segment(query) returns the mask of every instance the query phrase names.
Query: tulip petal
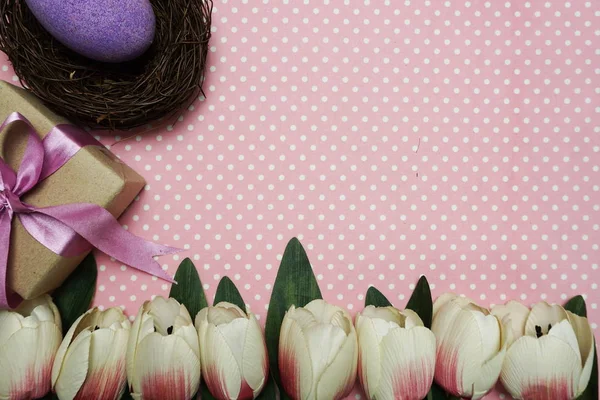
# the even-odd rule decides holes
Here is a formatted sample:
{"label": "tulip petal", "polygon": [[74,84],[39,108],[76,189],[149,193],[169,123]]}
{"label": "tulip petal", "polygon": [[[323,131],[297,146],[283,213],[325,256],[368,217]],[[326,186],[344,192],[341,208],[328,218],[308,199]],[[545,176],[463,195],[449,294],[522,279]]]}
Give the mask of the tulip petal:
{"label": "tulip petal", "polygon": [[417,327],[410,329],[404,329],[400,328],[392,330],[383,340],[381,344],[381,354],[382,359],[381,366],[382,374],[379,387],[377,391],[377,399],[390,399],[419,400],[425,398],[432,384],[435,370],[436,344],[435,336],[429,329],[422,327]]}
{"label": "tulip petal", "polygon": [[52,387],[53,389],[55,385],[63,366],[64,360],[68,349],[75,336],[75,332],[78,328],[82,320],[90,313],[94,311],[92,309],[81,315],[72,325],[62,341],[60,345],[56,354],[55,359],[53,366],[51,379]]}
{"label": "tulip petal", "polygon": [[578,394],[582,393],[587,387],[591,376],[594,359],[595,341],[593,332],[587,318],[579,316],[569,311],[566,311],[568,319],[577,338],[579,349],[582,359],[582,364],[583,368],[579,383]]}
{"label": "tulip petal", "polygon": [[123,329],[113,330],[104,328],[93,332],[91,336],[91,342],[89,358],[89,366],[86,380],[79,391],[75,399],[78,400],[83,400],[95,398],[106,400],[117,400],[121,397],[125,384],[126,378],[124,353],[127,347],[128,331]]}
{"label": "tulip petal", "polygon": [[[323,333],[328,331],[319,329],[309,333],[309,350],[311,340],[320,335],[323,345],[332,344],[329,340],[333,338],[333,344],[330,348],[338,348],[337,353],[330,353],[336,356],[325,368],[323,372],[320,376],[316,375],[318,380],[317,385],[317,399],[327,399],[338,400],[346,398],[352,390],[356,380],[357,372],[358,345],[356,333],[353,329],[339,348],[336,344],[337,333],[329,336],[322,336],[319,332]],[[311,355],[314,359],[318,355],[313,352]]]}
{"label": "tulip petal", "polygon": [[309,352],[307,341],[302,330],[303,324],[314,323],[314,318],[310,312],[302,309],[296,309],[292,306],[286,315],[282,323],[279,345],[279,368],[281,379],[285,392],[294,400],[306,399],[312,391],[313,380],[313,376],[311,356]]}
{"label": "tulip petal", "polygon": [[441,308],[458,297],[459,296],[454,293],[452,293],[448,292],[441,295],[437,298],[433,304],[433,318],[435,318]]}
{"label": "tulip petal", "polygon": [[88,374],[91,339],[91,333],[88,329],[79,333],[67,350],[62,363],[62,368],[55,383],[54,388],[61,400],[70,400],[74,399],[82,386]]}
{"label": "tulip petal", "polygon": [[[472,396],[471,400],[477,400],[485,396],[492,388],[498,380],[500,375],[508,346],[508,342],[504,339],[504,326],[498,322],[500,329],[500,340],[501,340],[499,352],[494,356],[483,364],[478,374],[474,375],[474,378],[471,384],[472,386]],[[483,333],[485,336],[488,332]]]}
{"label": "tulip petal", "polygon": [[145,311],[148,301],[141,306],[132,326],[129,337],[126,356],[127,364],[126,370],[129,381],[130,388],[133,387],[132,381],[136,379],[135,362],[138,344],[148,335],[154,332],[154,323],[151,316],[148,315]]}
{"label": "tulip petal", "polygon": [[183,326],[174,332],[174,335],[180,337],[185,340],[188,345],[198,358],[200,358],[200,355],[198,339],[198,335],[193,325],[189,324],[187,326]]}
{"label": "tulip petal", "polygon": [[49,295],[45,294],[34,299],[23,301],[15,311],[24,316],[34,316],[39,321],[51,321],[62,330],[62,324],[59,311]]}
{"label": "tulip petal", "polygon": [[501,377],[504,386],[512,396],[518,399],[537,400],[562,400],[575,398],[581,372],[581,366],[579,358],[568,343],[554,336],[548,335],[538,339],[529,336],[525,336],[519,339],[509,348],[505,359]]}
{"label": "tulip petal", "polygon": [[268,375],[268,361],[265,342],[261,327],[253,313],[248,313],[249,322],[247,326],[244,348],[242,370],[244,379],[255,394],[259,394],[266,382]]}
{"label": "tulip petal", "polygon": [[145,304],[144,307],[147,312],[152,318],[157,332],[165,336],[168,335],[168,330],[171,326],[175,331],[175,322],[177,316],[180,315],[181,309],[181,304],[172,298],[166,299],[162,297],[156,297],[155,299]]}
{"label": "tulip petal", "polygon": [[536,326],[541,327],[543,333],[548,333],[548,326],[553,326],[562,321],[567,319],[567,314],[563,307],[559,305],[551,305],[545,302],[541,302],[534,305],[527,319],[525,327],[525,335],[536,337]]}
{"label": "tulip petal", "polygon": [[23,318],[20,314],[13,312],[4,310],[0,310],[0,347],[2,347],[14,333],[18,331],[22,326],[21,321]]}
{"label": "tulip petal", "polygon": [[34,387],[33,394],[33,398],[38,398],[44,396],[51,388],[51,380],[53,364],[57,350],[60,345],[62,337],[62,333],[52,318],[52,320],[40,323],[37,330],[38,340],[37,339],[36,358],[34,367],[35,374],[35,378],[33,382]]}
{"label": "tulip petal", "polygon": [[401,312],[401,314],[404,318],[404,322],[401,326],[404,328],[410,329],[411,328],[421,326],[419,327],[424,327],[424,323],[423,322],[417,313],[412,310],[408,309],[406,309]]}
{"label": "tulip petal", "polygon": [[359,350],[358,368],[360,381],[368,399],[372,399],[378,391],[379,383],[381,375],[381,366],[380,343],[383,338],[379,337],[374,326],[374,319],[358,314],[356,318],[356,323],[358,336]]}
{"label": "tulip petal", "polygon": [[194,350],[192,350],[185,340],[175,335],[164,336],[159,333],[150,333],[138,344],[134,364],[134,372],[132,383],[134,393],[141,395],[144,400],[189,400],[197,391],[200,379],[200,362]]}
{"label": "tulip petal", "polygon": [[392,307],[382,307],[368,306],[360,313],[363,317],[367,317],[371,319],[379,319],[390,322],[393,322],[399,326],[403,326],[405,318],[396,308]]}
{"label": "tulip petal", "polygon": [[450,393],[457,396],[470,397],[473,389],[472,384],[473,379],[479,376],[481,366],[487,360],[482,357],[483,346],[482,339],[473,311],[464,309],[456,302],[452,301],[445,304],[433,321],[432,330],[437,339],[437,352],[435,380]]}
{"label": "tulip petal", "polygon": [[334,305],[328,303],[321,299],[317,299],[312,301],[303,308],[311,313],[312,313],[316,321],[323,323],[330,323],[337,320],[339,324],[344,320],[351,320],[350,316],[346,311],[341,308]]}
{"label": "tulip petal", "polygon": [[[207,328],[205,345],[202,351],[206,354],[205,358],[205,362],[202,366],[204,379],[213,396],[220,400],[237,399],[240,394],[242,383],[241,367],[236,360],[224,334],[219,328],[229,325],[219,327],[209,324]],[[242,341],[241,346],[244,346]]]}
{"label": "tulip petal", "polygon": [[529,308],[516,301],[512,300],[503,305],[497,305],[492,308],[491,313],[497,316],[500,321],[504,324],[508,324],[507,326],[512,332],[512,338],[511,343],[524,335],[526,322],[530,312]]}
{"label": "tulip petal", "polygon": [[0,396],[10,399],[21,400],[31,399],[32,384],[34,376],[33,366],[35,361],[35,354],[38,338],[36,329],[27,328],[23,328],[16,334],[11,336],[4,346],[0,348]]}

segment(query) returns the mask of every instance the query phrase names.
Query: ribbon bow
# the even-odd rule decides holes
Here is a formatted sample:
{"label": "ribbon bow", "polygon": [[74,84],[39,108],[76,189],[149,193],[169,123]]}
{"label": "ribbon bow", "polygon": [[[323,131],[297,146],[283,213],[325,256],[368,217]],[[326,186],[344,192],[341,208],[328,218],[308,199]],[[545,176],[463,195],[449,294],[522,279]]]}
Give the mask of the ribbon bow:
{"label": "ribbon bow", "polygon": [[181,250],[174,248],[160,245],[147,241],[124,230],[110,212],[95,204],[81,203],[39,208],[22,202],[21,197],[59,169],[67,162],[84,146],[102,146],[87,133],[71,125],[61,125],[54,127],[44,139],[40,140],[34,128],[25,117],[18,113],[12,113],[0,127],[0,133],[11,124],[23,124],[26,128],[28,139],[27,146],[20,166],[17,173],[0,157],[0,308],[15,307],[23,299],[7,290],[6,278],[12,219],[16,215],[26,230],[39,242],[58,255],[69,257],[83,254],[94,247],[125,264],[173,283],[172,279],[153,258],[153,256],[172,254]]}

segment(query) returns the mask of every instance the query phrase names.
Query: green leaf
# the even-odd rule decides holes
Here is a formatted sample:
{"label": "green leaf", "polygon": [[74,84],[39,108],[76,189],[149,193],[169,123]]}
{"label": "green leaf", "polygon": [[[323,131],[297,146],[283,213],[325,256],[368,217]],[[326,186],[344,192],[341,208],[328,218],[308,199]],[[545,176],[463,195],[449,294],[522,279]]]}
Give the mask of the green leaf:
{"label": "green leaf", "polygon": [[[598,400],[598,365],[597,350],[594,351],[594,361],[590,380],[586,389],[578,399],[579,400]],[[579,316],[587,318],[587,309],[585,301],[581,295],[578,295],[567,302],[564,308],[569,311],[570,311]]]}
{"label": "green leaf", "polygon": [[581,295],[577,295],[571,299],[565,304],[564,308],[569,311],[570,311],[577,315],[587,318],[587,313],[586,304],[584,299]]}
{"label": "green leaf", "polygon": [[365,299],[365,307],[370,305],[377,307],[383,307],[392,306],[388,299],[377,289],[371,285],[368,290]]}
{"label": "green leaf", "polygon": [[[286,247],[273,288],[268,311],[265,330],[266,340],[272,374],[278,387],[282,387],[278,369],[278,348],[281,325],[286,312],[293,305],[301,308],[313,300],[323,298],[305,250],[297,238],[293,238]],[[281,398],[286,399],[285,393],[281,390]]]}
{"label": "green leaf", "polygon": [[433,311],[433,303],[430,288],[427,280],[425,276],[422,276],[419,280],[414,290],[412,295],[407,304],[406,308],[414,311],[420,316],[426,328],[431,328]]}
{"label": "green leaf", "polygon": [[217,289],[214,301],[214,305],[224,301],[231,303],[238,306],[244,311],[246,310],[246,306],[244,301],[239,291],[234,283],[227,277],[223,277],[220,282]]}
{"label": "green leaf", "polygon": [[180,265],[175,275],[175,280],[177,283],[172,286],[169,297],[173,298],[185,305],[193,320],[194,320],[198,312],[202,309],[208,306],[208,303],[196,268],[192,261],[187,257]]}
{"label": "green leaf", "polygon": [[60,313],[62,322],[63,334],[67,332],[75,321],[90,308],[96,289],[97,271],[96,260],[91,252],[75,270],[53,294],[53,300],[57,307]]}

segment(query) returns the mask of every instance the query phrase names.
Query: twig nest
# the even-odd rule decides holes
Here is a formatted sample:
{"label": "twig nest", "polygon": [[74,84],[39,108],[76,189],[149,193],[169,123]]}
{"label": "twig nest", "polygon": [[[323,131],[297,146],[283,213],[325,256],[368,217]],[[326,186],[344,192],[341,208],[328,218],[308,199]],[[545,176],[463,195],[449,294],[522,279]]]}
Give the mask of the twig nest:
{"label": "twig nest", "polygon": [[201,92],[211,30],[212,0],[150,0],[156,19],[156,31],[153,43],[145,53],[133,61],[116,64],[99,62],[77,54],[52,36],[37,20],[24,0],[1,0],[0,5],[0,50],[7,54],[22,84],[41,99],[55,112],[66,117],[75,123],[93,128],[108,129],[129,129],[145,125],[155,121],[171,117],[183,107],[187,106]]}

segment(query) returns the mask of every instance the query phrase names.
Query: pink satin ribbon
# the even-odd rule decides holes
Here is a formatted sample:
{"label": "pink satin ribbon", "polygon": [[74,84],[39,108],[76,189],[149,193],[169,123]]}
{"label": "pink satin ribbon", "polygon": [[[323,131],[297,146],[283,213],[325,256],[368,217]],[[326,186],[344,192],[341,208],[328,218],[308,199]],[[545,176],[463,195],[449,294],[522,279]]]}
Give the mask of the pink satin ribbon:
{"label": "pink satin ribbon", "polygon": [[172,279],[152,257],[177,253],[180,249],[160,245],[147,241],[124,230],[112,214],[105,209],[95,204],[81,203],[39,208],[22,202],[21,197],[68,162],[84,146],[102,146],[85,132],[71,125],[61,125],[54,127],[44,139],[40,140],[33,127],[25,117],[18,113],[12,113],[0,127],[0,133],[11,124],[23,124],[29,140],[19,169],[16,173],[0,156],[0,308],[15,307],[23,300],[17,294],[8,292],[6,278],[12,220],[15,214],[27,231],[38,241],[56,254],[67,257],[83,254],[94,247],[125,264],[173,283]]}

